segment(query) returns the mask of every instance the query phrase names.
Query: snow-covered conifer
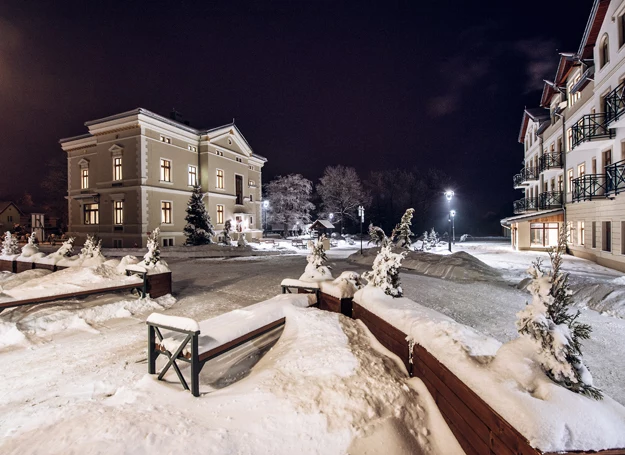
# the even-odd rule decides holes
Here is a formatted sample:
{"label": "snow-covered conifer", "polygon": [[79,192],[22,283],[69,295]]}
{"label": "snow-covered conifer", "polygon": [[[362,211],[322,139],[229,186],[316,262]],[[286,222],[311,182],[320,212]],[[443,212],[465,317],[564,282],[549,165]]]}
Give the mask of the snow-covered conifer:
{"label": "snow-covered conifer", "polygon": [[370,243],[371,243],[377,246],[381,246],[385,244],[388,240],[382,228],[375,226],[371,223],[368,231],[370,238]]}
{"label": "snow-covered conifer", "polygon": [[517,316],[517,328],[520,334],[530,337],[537,346],[540,363],[547,376],[555,382],[574,392],[596,399],[602,399],[602,392],[594,386],[592,377],[582,360],[581,341],[589,338],[592,329],[589,325],[577,322],[580,312],[573,313],[569,312],[572,301],[572,294],[568,282],[568,274],[561,271],[562,256],[566,248],[567,234],[562,228],[557,248],[549,252],[552,270],[549,274],[543,270],[541,260],[537,259],[528,271],[533,280],[528,287],[532,300]]}
{"label": "snow-covered conifer", "polygon": [[224,228],[222,232],[223,238],[223,240],[226,245],[231,245],[232,240],[230,236],[230,232],[232,231],[232,227],[231,220],[229,219],[227,220],[226,220],[224,224]]}
{"label": "snow-covered conifer", "polygon": [[10,231],[6,231],[5,234],[2,246],[2,255],[7,256],[19,254],[19,247],[16,239],[11,235]]}
{"label": "snow-covered conifer", "polygon": [[62,257],[68,257],[72,255],[73,251],[73,246],[75,238],[73,237],[69,237],[59,248],[56,253],[53,253],[56,255]]}
{"label": "snow-covered conifer", "polygon": [[200,186],[193,186],[193,191],[186,210],[187,214],[185,218],[187,223],[183,230],[186,237],[186,245],[202,245],[212,243],[212,238],[215,234],[213,226],[205,205],[203,201],[203,195]]}
{"label": "snow-covered conifer", "polygon": [[410,237],[414,235],[410,228],[414,212],[414,208],[408,208],[402,217],[400,223],[395,227],[394,232],[393,239],[396,243],[398,247],[402,247],[410,250],[412,243]]}
{"label": "snow-covered conifer", "polygon": [[143,261],[146,266],[153,266],[157,264],[160,260],[160,247],[159,242],[160,230],[161,229],[157,228],[148,236],[147,245],[148,252],[144,256],[144,261]]}
{"label": "snow-covered conifer", "polygon": [[422,250],[429,250],[430,248],[430,241],[428,232],[427,230],[423,233]]}
{"label": "snow-covered conifer", "polygon": [[435,230],[433,226],[429,234],[429,241],[431,246],[433,247],[437,246],[440,241],[440,239],[439,235]]}
{"label": "snow-covered conifer", "polygon": [[84,259],[87,258],[91,258],[96,257],[100,255],[101,245],[101,239],[96,243],[94,236],[88,235],[83,246],[80,253],[80,257]]}
{"label": "snow-covered conifer", "polygon": [[[326,235],[322,235],[316,242],[312,244],[311,253],[307,258],[308,263],[315,267],[315,269],[319,269],[322,267],[326,266],[327,258],[323,244],[326,239]],[[326,267],[329,269],[331,267]]]}
{"label": "snow-covered conifer", "polygon": [[368,280],[369,284],[373,286],[381,289],[388,295],[395,297],[401,297],[403,293],[400,283],[399,271],[405,252],[397,253],[391,252],[392,244],[386,243],[381,249],[374,261],[372,271],[367,272],[362,276]]}

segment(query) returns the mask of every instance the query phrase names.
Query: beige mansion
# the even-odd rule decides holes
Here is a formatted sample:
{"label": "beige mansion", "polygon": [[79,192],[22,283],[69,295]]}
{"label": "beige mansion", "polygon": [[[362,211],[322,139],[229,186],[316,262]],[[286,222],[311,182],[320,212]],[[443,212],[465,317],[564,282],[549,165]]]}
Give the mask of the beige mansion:
{"label": "beige mansion", "polygon": [[159,227],[163,246],[183,245],[185,239],[183,229],[185,225],[186,208],[194,185],[199,185],[205,194],[205,202],[217,235],[222,230],[226,221],[230,219],[236,232],[245,232],[248,238],[261,236],[261,182],[262,168],[267,159],[253,153],[249,144],[234,123],[207,130],[199,130],[141,108],[87,122],[88,134],[60,140],[61,147],[68,155],[68,180],[69,234],[76,237],[79,244],[89,234],[98,236],[105,247],[145,247],[148,233]]}

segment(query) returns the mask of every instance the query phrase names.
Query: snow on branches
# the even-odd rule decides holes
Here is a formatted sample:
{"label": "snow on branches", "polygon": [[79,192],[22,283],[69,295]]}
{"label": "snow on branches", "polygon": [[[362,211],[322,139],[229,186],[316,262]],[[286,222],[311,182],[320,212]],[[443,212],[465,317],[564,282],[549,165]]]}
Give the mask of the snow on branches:
{"label": "snow on branches", "polygon": [[144,256],[144,260],[143,262],[146,267],[152,267],[160,262],[160,252],[159,243],[160,229],[156,227],[148,237],[147,243],[147,247],[148,251]]}
{"label": "snow on branches", "polygon": [[94,236],[88,235],[83,246],[80,253],[80,257],[83,259],[97,257],[101,256],[101,239],[96,243]]}
{"label": "snow on branches", "polygon": [[232,241],[230,234],[232,230],[232,224],[230,219],[229,219],[225,221],[223,232],[222,230],[223,241],[226,245],[230,246]]}
{"label": "snow on branches", "polygon": [[315,269],[319,269],[325,266],[327,262],[327,256],[323,244],[326,239],[326,235],[322,235],[316,242],[312,243],[311,254],[307,256],[308,265],[312,265]]}
{"label": "snow on branches", "polygon": [[552,272],[545,272],[542,267],[542,261],[537,258],[528,271],[532,279],[528,288],[533,300],[521,311],[517,314],[517,328],[519,333],[528,337],[536,344],[541,365],[545,373],[551,380],[576,393],[582,394],[597,400],[602,398],[602,392],[594,386],[592,377],[582,360],[581,341],[590,338],[591,326],[576,321],[581,312],[572,313],[568,311],[573,302],[568,280],[568,274],[561,271],[562,257],[566,247],[567,234],[565,229],[561,229],[558,247],[549,251]]}
{"label": "snow on branches", "polygon": [[388,241],[388,239],[382,228],[375,226],[371,223],[368,231],[370,238],[370,243],[375,244],[373,245],[380,246],[385,245]]}
{"label": "snow on branches", "polygon": [[246,239],[246,234],[242,232],[241,234],[240,232],[237,242],[237,246],[240,247],[244,247],[248,245],[248,243]]}
{"label": "snow on branches", "polygon": [[6,231],[4,237],[2,245],[2,256],[9,256],[19,254],[20,250],[16,239],[11,235],[10,231]]}
{"label": "snow on branches", "polygon": [[400,283],[399,273],[399,269],[406,252],[396,253],[391,252],[392,244],[388,242],[383,245],[374,261],[372,270],[362,275],[372,286],[382,289],[388,295],[394,297],[401,297],[403,293]]}
{"label": "snow on branches", "polygon": [[62,257],[69,257],[72,255],[73,251],[73,246],[75,238],[73,237],[69,237],[59,248],[54,254],[57,256]]}
{"label": "snow on branches", "polygon": [[414,208],[408,208],[402,217],[400,222],[395,228],[392,235],[393,241],[395,241],[398,247],[410,249],[412,244],[410,237],[414,235],[410,228],[412,219],[414,214]]}
{"label": "snow on branches", "polygon": [[186,211],[187,214],[185,218],[186,224],[183,230],[186,237],[186,245],[203,245],[212,243],[212,238],[215,234],[213,226],[205,205],[203,201],[203,195],[200,186],[196,185],[193,189]]}

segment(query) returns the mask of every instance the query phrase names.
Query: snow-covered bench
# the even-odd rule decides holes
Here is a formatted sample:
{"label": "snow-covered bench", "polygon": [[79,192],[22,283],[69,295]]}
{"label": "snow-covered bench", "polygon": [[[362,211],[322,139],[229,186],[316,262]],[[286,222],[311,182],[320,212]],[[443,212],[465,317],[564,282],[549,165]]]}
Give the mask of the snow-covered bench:
{"label": "snow-covered bench", "polygon": [[292,242],[292,246],[293,246],[299,249],[303,249],[307,248],[306,244],[300,239],[293,239]]}
{"label": "snow-covered bench", "polygon": [[216,317],[199,322],[189,318],[152,313],[146,321],[148,328],[148,374],[156,374],[156,361],[159,355],[166,355],[168,362],[159,374],[158,379],[162,380],[168,369],[172,366],[185,390],[190,389],[176,361],[189,363],[191,367],[191,391],[194,396],[199,396],[199,373],[206,362],[230,350],[285,324],[284,305],[292,305],[298,307],[308,307],[317,303],[316,294],[291,294],[289,295],[279,295],[271,299],[243,308],[231,311]]}
{"label": "snow-covered bench", "polygon": [[320,290],[318,282],[311,282],[288,278],[283,280],[281,283],[282,294],[300,293],[309,294],[315,294],[318,300]]}

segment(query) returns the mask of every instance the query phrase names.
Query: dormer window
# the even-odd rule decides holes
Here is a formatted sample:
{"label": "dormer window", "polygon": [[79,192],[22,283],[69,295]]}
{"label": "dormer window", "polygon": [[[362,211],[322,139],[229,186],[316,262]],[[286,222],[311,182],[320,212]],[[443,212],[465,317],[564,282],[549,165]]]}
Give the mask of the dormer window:
{"label": "dormer window", "polygon": [[573,106],[576,102],[580,100],[581,96],[581,92],[579,90],[573,93],[573,88],[581,79],[581,73],[578,73],[569,84],[567,88],[567,95],[569,107]]}
{"label": "dormer window", "polygon": [[601,68],[602,68],[607,64],[609,63],[609,39],[607,34],[602,38],[599,50],[600,69]]}

